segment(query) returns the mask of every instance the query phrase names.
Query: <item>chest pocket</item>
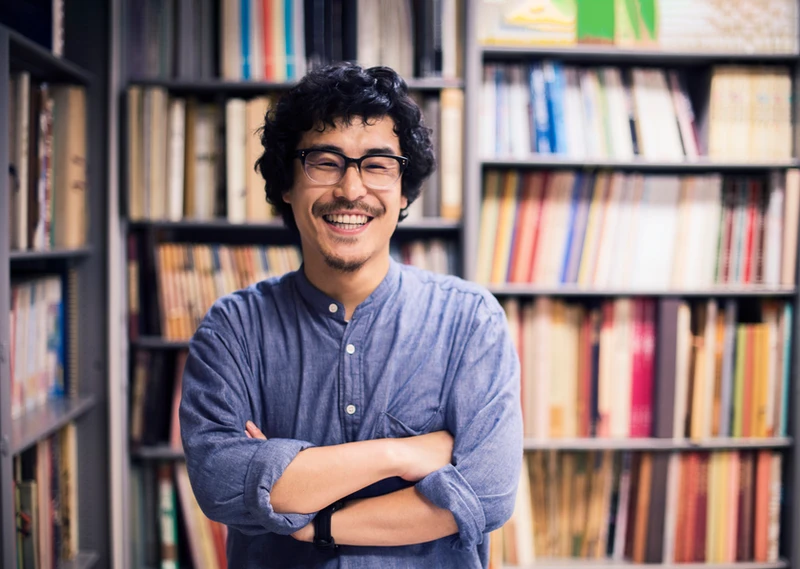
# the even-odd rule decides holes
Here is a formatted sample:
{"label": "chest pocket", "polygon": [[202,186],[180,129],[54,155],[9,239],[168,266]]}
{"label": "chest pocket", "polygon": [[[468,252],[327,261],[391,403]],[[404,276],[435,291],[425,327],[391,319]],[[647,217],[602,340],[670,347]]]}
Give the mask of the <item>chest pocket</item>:
{"label": "chest pocket", "polygon": [[387,438],[399,438],[424,434],[440,430],[443,426],[443,390],[444,378],[432,380],[430,375],[425,376],[423,370],[394,383],[388,394],[386,409],[381,418],[382,424],[382,431],[381,436]]}

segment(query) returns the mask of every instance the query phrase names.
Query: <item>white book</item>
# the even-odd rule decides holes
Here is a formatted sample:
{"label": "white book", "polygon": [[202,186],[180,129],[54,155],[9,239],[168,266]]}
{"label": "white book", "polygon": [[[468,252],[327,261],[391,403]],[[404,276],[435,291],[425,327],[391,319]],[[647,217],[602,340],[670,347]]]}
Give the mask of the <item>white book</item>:
{"label": "white book", "polygon": [[169,104],[169,141],[167,170],[168,174],[167,218],[176,221],[182,219],[184,207],[184,195],[185,161],[184,157],[185,147],[185,123],[186,119],[185,100],[180,98],[173,98]]}
{"label": "white book", "polygon": [[195,128],[195,187],[187,189],[194,192],[194,206],[193,217],[199,220],[211,220],[215,215],[215,201],[218,161],[217,150],[217,109],[212,105],[198,105]]}
{"label": "white book", "polygon": [[765,223],[766,234],[764,248],[764,268],[763,272],[764,284],[770,286],[778,286],[780,281],[781,239],[783,231],[783,216],[785,185],[785,178],[782,172],[772,171],[769,177],[769,195]]}
{"label": "white book", "polygon": [[[292,9],[292,16],[293,34],[292,32],[294,55],[294,76],[288,79],[298,79],[304,76],[307,70],[307,63],[305,51],[304,0],[293,0]],[[361,13],[359,11],[359,19]]]}
{"label": "white book", "polygon": [[498,143],[497,136],[496,120],[499,113],[499,108],[497,104],[495,78],[495,64],[488,64],[484,66],[483,75],[483,80],[480,93],[479,124],[480,137],[479,140],[479,152],[482,157],[489,158],[496,156],[496,148]]}
{"label": "white book", "polygon": [[222,78],[231,81],[241,80],[243,76],[242,63],[240,6],[239,2],[248,0],[221,0],[220,36],[221,40],[221,56]]}
{"label": "white book", "polygon": [[508,88],[508,130],[510,141],[510,154],[515,157],[524,158],[531,153],[530,138],[530,127],[528,113],[528,107],[529,95],[523,69],[519,66],[507,66]]}
{"label": "white book", "polygon": [[[455,79],[457,75],[458,43],[458,28],[456,4],[456,0],[441,0],[442,4],[442,77],[445,79]],[[407,4],[409,0],[402,0]]]}
{"label": "white book", "polygon": [[592,286],[601,289],[609,286],[611,279],[611,269],[614,259],[621,249],[620,244],[616,239],[622,226],[619,222],[623,205],[623,197],[626,191],[626,176],[620,172],[614,172],[611,176],[609,195],[600,238],[598,256],[594,274],[592,278]]}
{"label": "white book", "polygon": [[564,97],[564,117],[568,156],[572,159],[581,159],[586,157],[587,153],[584,132],[584,116],[578,72],[576,67],[563,66],[565,90]]}
{"label": "white book", "polygon": [[226,148],[226,194],[227,216],[228,221],[232,223],[245,223],[247,214],[246,201],[247,194],[245,165],[246,147],[246,102],[241,99],[229,99],[226,104],[226,120],[225,124]]}
{"label": "white book", "polygon": [[17,170],[17,190],[11,193],[11,209],[17,216],[11,216],[12,227],[11,238],[11,248],[21,250],[28,249],[28,203],[29,181],[29,147],[30,81],[30,75],[26,71],[16,75],[16,98],[17,104],[16,129],[17,139],[14,149],[15,163]]}
{"label": "white book", "polygon": [[622,161],[633,159],[633,148],[625,95],[620,70],[614,67],[605,67],[600,70],[600,76],[603,84],[606,103],[606,124],[610,130],[609,135],[611,142],[610,154],[614,159]]}
{"label": "white book", "polygon": [[[264,59],[264,21],[263,12],[264,2],[261,0],[241,0],[239,1],[250,2],[249,19],[249,46],[250,80],[259,81],[264,79],[265,64]],[[280,1],[276,4],[281,4],[284,2]]]}

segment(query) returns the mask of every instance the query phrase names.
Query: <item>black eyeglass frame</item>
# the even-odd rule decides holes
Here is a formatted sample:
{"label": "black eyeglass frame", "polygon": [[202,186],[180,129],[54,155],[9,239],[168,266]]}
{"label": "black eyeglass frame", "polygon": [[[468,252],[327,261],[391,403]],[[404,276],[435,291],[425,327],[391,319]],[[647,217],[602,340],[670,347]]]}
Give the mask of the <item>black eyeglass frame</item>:
{"label": "black eyeglass frame", "polygon": [[[303,172],[308,179],[317,184],[326,185],[334,185],[343,179],[346,171],[350,164],[356,164],[359,176],[362,176],[361,165],[364,160],[379,157],[395,159],[400,165],[400,171],[398,177],[390,184],[382,188],[374,188],[377,189],[384,189],[389,187],[397,181],[402,175],[410,162],[409,158],[403,156],[388,154],[369,154],[356,158],[349,157],[338,151],[329,149],[308,148],[295,150],[294,157],[300,159],[303,167]],[[336,182],[329,184],[324,184],[310,177],[306,169],[306,158],[310,152],[330,153],[341,157],[345,162],[342,171],[342,177]]]}

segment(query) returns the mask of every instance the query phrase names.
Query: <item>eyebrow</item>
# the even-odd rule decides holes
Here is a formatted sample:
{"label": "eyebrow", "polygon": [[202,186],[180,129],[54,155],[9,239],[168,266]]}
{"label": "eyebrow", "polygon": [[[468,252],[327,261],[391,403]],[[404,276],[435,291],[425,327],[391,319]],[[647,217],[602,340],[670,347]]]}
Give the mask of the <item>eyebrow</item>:
{"label": "eyebrow", "polygon": [[[397,155],[397,152],[392,147],[386,146],[381,147],[368,148],[363,155],[388,154],[393,155]],[[327,151],[334,151],[342,154],[346,154],[341,147],[327,144],[313,144],[307,148],[310,150]]]}

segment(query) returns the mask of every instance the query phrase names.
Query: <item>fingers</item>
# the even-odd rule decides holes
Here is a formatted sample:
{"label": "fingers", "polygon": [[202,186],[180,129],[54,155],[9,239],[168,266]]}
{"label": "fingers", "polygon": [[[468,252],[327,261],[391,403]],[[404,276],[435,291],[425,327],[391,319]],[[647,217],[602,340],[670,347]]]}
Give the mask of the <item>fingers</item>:
{"label": "fingers", "polygon": [[247,421],[245,426],[246,428],[245,432],[248,438],[256,439],[267,440],[267,438],[261,430],[251,421]]}

